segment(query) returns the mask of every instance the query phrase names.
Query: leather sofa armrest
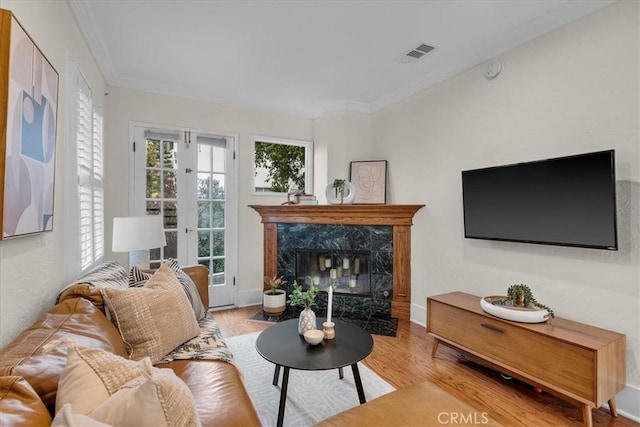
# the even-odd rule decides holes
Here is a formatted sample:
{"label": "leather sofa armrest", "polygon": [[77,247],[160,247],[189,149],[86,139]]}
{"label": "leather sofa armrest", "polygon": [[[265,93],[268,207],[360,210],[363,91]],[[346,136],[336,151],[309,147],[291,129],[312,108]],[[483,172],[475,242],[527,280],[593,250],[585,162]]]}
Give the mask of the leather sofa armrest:
{"label": "leather sofa armrest", "polygon": [[203,265],[197,264],[195,265],[184,266],[180,268],[192,279],[196,286],[199,294],[204,306],[208,310],[209,308],[209,296],[208,292],[209,278],[209,272],[207,267]]}
{"label": "leather sofa armrest", "polygon": [[4,376],[0,378],[0,426],[26,427],[50,425],[52,421],[50,413],[38,395],[26,380],[19,376]]}

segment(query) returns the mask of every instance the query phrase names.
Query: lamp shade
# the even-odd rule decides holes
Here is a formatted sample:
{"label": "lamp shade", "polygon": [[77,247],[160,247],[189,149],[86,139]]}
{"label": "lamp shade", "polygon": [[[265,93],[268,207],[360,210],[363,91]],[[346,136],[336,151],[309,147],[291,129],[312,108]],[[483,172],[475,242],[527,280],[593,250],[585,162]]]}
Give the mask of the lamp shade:
{"label": "lamp shade", "polygon": [[113,228],[112,252],[126,252],[158,248],[166,246],[166,241],[163,226],[162,217],[158,215],[149,215],[151,216],[128,217],[114,217]]}

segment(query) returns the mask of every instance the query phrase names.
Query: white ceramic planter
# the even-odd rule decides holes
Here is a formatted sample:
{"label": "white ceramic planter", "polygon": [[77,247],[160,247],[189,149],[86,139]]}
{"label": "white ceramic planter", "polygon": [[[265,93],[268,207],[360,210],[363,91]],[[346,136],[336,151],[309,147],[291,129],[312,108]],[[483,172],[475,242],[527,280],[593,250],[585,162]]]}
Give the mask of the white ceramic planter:
{"label": "white ceramic planter", "polygon": [[266,314],[270,316],[279,316],[283,314],[286,308],[286,292],[283,290],[276,290],[276,294],[272,294],[271,291],[267,291],[263,292],[263,309]]}
{"label": "white ceramic planter", "polygon": [[495,305],[490,302],[500,299],[506,299],[506,296],[488,296],[481,299],[480,302],[481,308],[486,312],[500,318],[507,320],[526,323],[539,323],[548,321],[551,318],[549,313],[546,309],[536,308],[527,308],[502,305]]}
{"label": "white ceramic planter", "polygon": [[327,199],[328,203],[333,205],[340,204],[351,204],[355,201],[356,193],[356,189],[355,185],[348,181],[344,181],[344,192],[341,197],[341,195],[333,186],[333,182],[328,184],[325,190],[325,195]]}

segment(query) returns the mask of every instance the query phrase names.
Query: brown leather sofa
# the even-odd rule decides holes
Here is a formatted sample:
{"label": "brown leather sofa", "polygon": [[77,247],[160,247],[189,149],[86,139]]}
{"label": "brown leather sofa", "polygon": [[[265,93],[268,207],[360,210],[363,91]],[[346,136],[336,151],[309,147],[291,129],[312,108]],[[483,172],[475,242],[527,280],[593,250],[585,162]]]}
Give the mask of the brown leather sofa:
{"label": "brown leather sofa", "polygon": [[[64,291],[59,298],[60,302],[0,351],[0,425],[4,427],[11,426],[41,426],[51,422],[59,377],[66,364],[66,348],[58,348],[46,354],[42,351],[43,346],[55,339],[69,337],[82,345],[103,348],[126,358],[125,345],[117,330],[105,315],[100,292],[89,285],[77,285]],[[171,368],[189,387],[194,397],[197,411],[203,426],[260,426],[260,421],[242,382],[240,374],[234,365],[222,361],[202,360],[180,360],[158,366],[164,368]],[[204,305],[208,308],[208,272],[205,266],[192,266],[182,268],[195,282]]]}
{"label": "brown leather sofa", "polygon": [[427,381],[409,386],[395,391],[368,402],[345,411],[316,424],[316,427],[383,426],[414,427],[447,425],[464,426],[502,426],[486,412],[480,411],[449,394],[432,383]]}

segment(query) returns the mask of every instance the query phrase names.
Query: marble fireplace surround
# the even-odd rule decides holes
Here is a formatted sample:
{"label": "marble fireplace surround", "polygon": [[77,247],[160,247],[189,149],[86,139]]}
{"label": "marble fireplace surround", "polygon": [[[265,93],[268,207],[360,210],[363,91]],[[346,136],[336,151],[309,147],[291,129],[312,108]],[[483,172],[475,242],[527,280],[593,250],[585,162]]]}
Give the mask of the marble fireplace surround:
{"label": "marble fireplace surround", "polygon": [[[406,205],[390,204],[380,205],[249,205],[261,215],[264,232],[264,275],[271,277],[277,274],[283,274],[292,281],[295,273],[295,249],[306,249],[307,244],[321,248],[337,249],[372,250],[372,300],[360,297],[351,297],[358,299],[355,304],[375,307],[376,312],[404,319],[409,319],[411,295],[411,230],[413,215],[425,205]],[[321,306],[326,294],[321,293],[319,302]]]}

